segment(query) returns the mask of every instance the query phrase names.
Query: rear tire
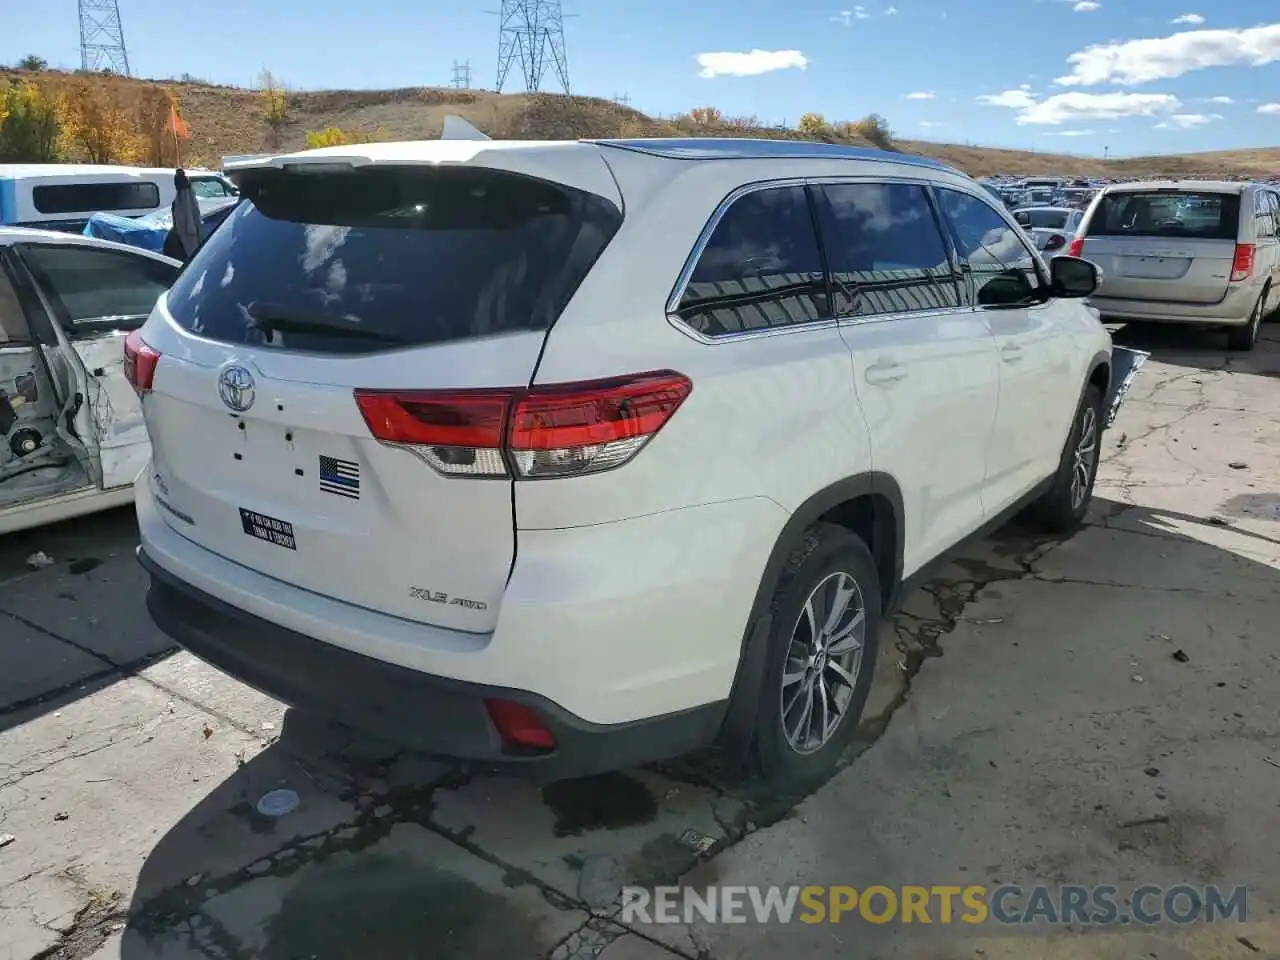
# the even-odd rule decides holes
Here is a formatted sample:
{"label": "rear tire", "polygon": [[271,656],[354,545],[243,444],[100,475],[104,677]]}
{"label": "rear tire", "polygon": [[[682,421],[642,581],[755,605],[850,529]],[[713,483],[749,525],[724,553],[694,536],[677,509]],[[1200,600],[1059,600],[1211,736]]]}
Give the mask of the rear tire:
{"label": "rear tire", "polygon": [[1046,532],[1065,533],[1076,529],[1083,521],[1091,499],[1099,460],[1100,444],[1104,421],[1104,394],[1098,387],[1090,382],[1086,389],[1050,488],[1028,511],[1028,519]]}
{"label": "rear tire", "polygon": [[881,587],[874,558],[863,541],[844,527],[820,522],[809,528],[787,562],[771,602],[772,624],[748,757],[748,776],[780,796],[798,796],[820,784],[835,771],[857,727],[869,693],[876,666],[881,608]]}
{"label": "rear tire", "polygon": [[1228,332],[1228,346],[1230,350],[1243,352],[1252,350],[1257,342],[1263,318],[1264,309],[1268,293],[1264,290],[1253,310],[1248,323],[1243,326],[1230,328]]}

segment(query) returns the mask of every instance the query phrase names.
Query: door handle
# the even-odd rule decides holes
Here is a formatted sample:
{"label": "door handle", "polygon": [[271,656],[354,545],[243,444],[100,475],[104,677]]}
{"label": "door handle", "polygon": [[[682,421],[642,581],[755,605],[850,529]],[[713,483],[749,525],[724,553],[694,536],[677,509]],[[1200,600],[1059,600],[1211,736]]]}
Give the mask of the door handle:
{"label": "door handle", "polygon": [[903,365],[888,361],[881,361],[867,368],[864,374],[865,379],[869,384],[877,385],[893,383],[904,379],[908,372]]}
{"label": "door handle", "polygon": [[1023,352],[1022,348],[1014,344],[1006,344],[1001,351],[1001,357],[1004,362],[1009,363],[1013,363],[1020,362],[1023,358]]}

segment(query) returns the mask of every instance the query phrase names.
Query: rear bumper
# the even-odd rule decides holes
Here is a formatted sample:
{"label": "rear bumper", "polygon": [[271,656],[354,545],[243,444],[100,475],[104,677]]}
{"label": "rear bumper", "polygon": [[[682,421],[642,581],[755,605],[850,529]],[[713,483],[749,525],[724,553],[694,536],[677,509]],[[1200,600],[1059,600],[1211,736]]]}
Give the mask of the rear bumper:
{"label": "rear bumper", "polygon": [[1262,290],[1262,286],[1247,282],[1231,285],[1226,295],[1221,301],[1211,304],[1199,304],[1165,301],[1137,300],[1105,296],[1105,292],[1089,298],[1088,303],[1099,311],[1104,322],[1143,321],[1220,325],[1229,326],[1247,324]]}
{"label": "rear bumper", "polygon": [[[137,557],[152,577],[147,596],[148,612],[159,627],[191,653],[235,678],[287,704],[322,715],[411,748],[549,780],[577,777],[680,755],[712,742],[719,729],[726,704],[716,703],[640,721],[605,725],[588,723],[539,694],[435,676],[356,653],[279,626],[212,597],[166,571],[139,546]],[[556,749],[537,754],[507,751],[483,703],[490,698],[518,702],[534,709],[555,738]]]}

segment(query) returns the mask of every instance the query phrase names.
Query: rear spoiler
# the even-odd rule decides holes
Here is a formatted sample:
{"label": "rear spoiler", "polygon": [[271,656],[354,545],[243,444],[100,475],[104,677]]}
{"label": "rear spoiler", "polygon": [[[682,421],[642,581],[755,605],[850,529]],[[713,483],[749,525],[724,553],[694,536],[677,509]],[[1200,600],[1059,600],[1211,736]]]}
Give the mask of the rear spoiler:
{"label": "rear spoiler", "polygon": [[[487,141],[492,139],[464,119],[456,115],[445,115],[440,140],[458,140]],[[281,154],[265,154],[237,155],[226,155],[221,158],[221,169],[225,174],[246,166],[256,166],[272,160]]]}

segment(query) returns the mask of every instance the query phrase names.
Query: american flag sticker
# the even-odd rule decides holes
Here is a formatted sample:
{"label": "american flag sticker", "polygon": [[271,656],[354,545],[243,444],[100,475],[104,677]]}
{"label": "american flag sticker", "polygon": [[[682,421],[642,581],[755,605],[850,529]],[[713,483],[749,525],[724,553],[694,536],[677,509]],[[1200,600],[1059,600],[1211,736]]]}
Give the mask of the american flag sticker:
{"label": "american flag sticker", "polygon": [[319,486],[322,491],[354,499],[360,499],[360,487],[359,466],[357,462],[321,455],[319,459]]}

